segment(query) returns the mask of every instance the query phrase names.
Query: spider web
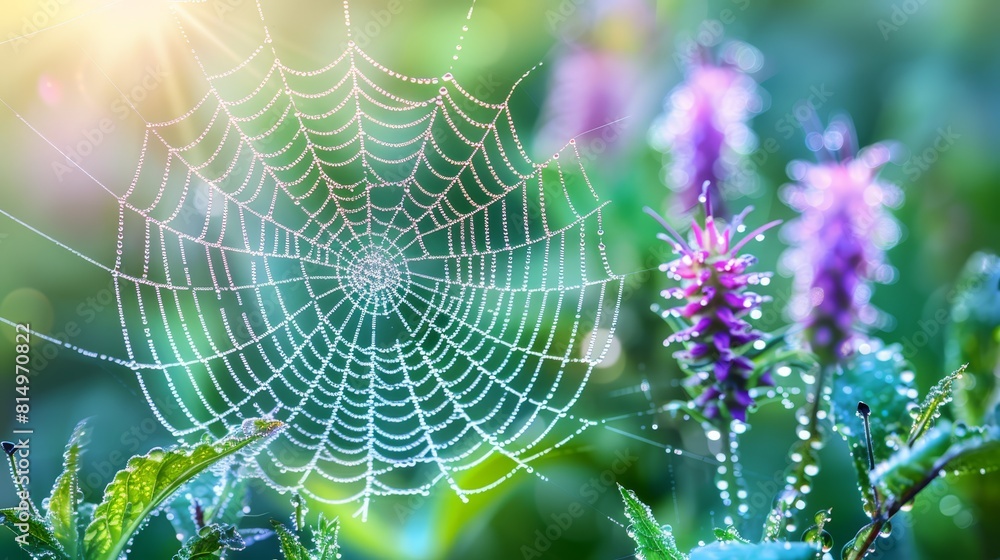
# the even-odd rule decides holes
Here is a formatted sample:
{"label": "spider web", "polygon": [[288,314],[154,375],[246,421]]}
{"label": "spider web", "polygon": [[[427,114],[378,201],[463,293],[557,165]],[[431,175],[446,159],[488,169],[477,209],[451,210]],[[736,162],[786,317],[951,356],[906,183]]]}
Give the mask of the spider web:
{"label": "spider web", "polygon": [[[477,99],[449,73],[433,78],[406,77],[382,65],[353,43],[324,67],[302,69],[283,62],[258,1],[261,35],[249,56],[227,70],[211,72],[183,28],[209,90],[187,113],[164,123],[148,123],[136,171],[124,194],[114,195],[119,208],[117,257],[107,268],[113,277],[127,359],[159,421],[180,438],[229,432],[250,417],[267,415],[288,425],[267,448],[251,457],[251,468],[275,488],[330,503],[361,501],[363,516],[374,496],[425,493],[443,481],[461,498],[490,489],[594,423],[569,413],[611,340],[622,295],[622,278],[611,271],[605,251],[600,202],[585,172],[574,140],[546,161],[534,162],[517,135],[508,97],[499,103]],[[350,31],[350,10],[344,2],[344,17]]]}

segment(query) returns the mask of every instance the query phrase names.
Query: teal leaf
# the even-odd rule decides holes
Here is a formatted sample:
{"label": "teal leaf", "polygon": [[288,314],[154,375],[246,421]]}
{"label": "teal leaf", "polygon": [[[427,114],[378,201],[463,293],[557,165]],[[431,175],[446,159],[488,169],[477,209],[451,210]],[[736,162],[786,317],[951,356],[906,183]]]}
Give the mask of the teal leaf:
{"label": "teal leaf", "polygon": [[634,492],[619,485],[618,487],[625,503],[625,513],[630,523],[628,531],[630,536],[636,544],[636,557],[648,560],[684,560],[688,557],[678,549],[669,527],[663,528],[655,519],[649,507],[638,499]]}
{"label": "teal leaf", "polygon": [[869,405],[873,450],[876,462],[885,460],[896,451],[890,445],[894,434],[901,433],[910,417],[907,412],[917,397],[917,391],[913,386],[914,374],[902,355],[902,348],[898,345],[883,347],[881,341],[873,339],[868,343],[875,348],[866,353],[859,352],[852,356],[834,376],[831,403],[832,418],[835,430],[848,442],[866,511],[874,511],[875,500],[869,478],[869,464],[863,419],[858,415],[859,400]]}
{"label": "teal leaf", "polygon": [[213,524],[202,528],[197,535],[188,540],[173,558],[173,560],[206,560],[221,557],[224,552],[243,550],[246,545],[237,528],[231,525],[221,525]]}
{"label": "teal leaf", "polygon": [[155,449],[144,455],[130,458],[124,470],[118,472],[106,489],[103,500],[96,508],[93,520],[85,531],[85,557],[89,560],[117,560],[127,544],[153,511],[160,507],[180,488],[212,466],[233,455],[242,449],[269,436],[282,427],[282,422],[266,420],[252,420],[244,423],[243,433],[215,442],[203,442],[193,446],[183,446],[167,450]]}
{"label": "teal leaf", "polygon": [[908,502],[925,486],[942,472],[978,472],[980,463],[998,454],[997,441],[989,431],[979,428],[968,428],[961,424],[953,425],[947,421],[941,421],[924,433],[912,446],[903,448],[872,471],[872,479],[886,495],[893,497],[899,505]]}
{"label": "teal leaf", "polygon": [[34,558],[39,559],[64,560],[72,560],[65,552],[52,530],[42,518],[28,514],[25,510],[16,508],[0,509],[0,522],[15,534],[15,539],[20,547]]}
{"label": "teal leaf", "polygon": [[819,550],[810,544],[798,542],[774,542],[750,544],[746,543],[731,542],[729,543],[717,543],[697,548],[690,553],[690,560],[815,560],[818,556]]}
{"label": "teal leaf", "polygon": [[79,523],[79,508],[82,491],[79,486],[79,462],[87,432],[86,419],[77,425],[64,452],[63,469],[56,479],[47,504],[47,521],[53,534],[69,557],[77,559],[81,546],[81,537]]}

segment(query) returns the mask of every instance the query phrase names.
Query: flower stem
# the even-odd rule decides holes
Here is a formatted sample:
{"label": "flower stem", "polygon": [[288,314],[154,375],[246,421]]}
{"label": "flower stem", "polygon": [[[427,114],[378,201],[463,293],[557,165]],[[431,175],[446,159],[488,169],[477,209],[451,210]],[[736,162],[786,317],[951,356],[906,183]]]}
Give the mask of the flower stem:
{"label": "flower stem", "polygon": [[831,377],[832,370],[837,366],[834,364],[825,364],[820,366],[815,383],[814,390],[812,394],[809,422],[807,428],[810,434],[810,441],[815,438],[822,442],[823,436],[819,429],[818,422],[818,415],[822,405],[823,391],[828,377]]}
{"label": "flower stem", "polygon": [[722,447],[724,473],[722,473],[721,480],[726,481],[731,517],[734,521],[743,516],[740,510],[741,500],[739,496],[739,492],[741,487],[741,480],[736,471],[737,463],[733,449],[736,442],[736,436],[732,431],[730,425],[718,426],[721,435],[720,442]]}
{"label": "flower stem", "polygon": [[[810,408],[808,412],[808,419],[804,427],[807,435],[792,445],[792,454],[799,456],[789,468],[786,477],[788,481],[784,489],[780,492],[770,513],[766,519],[761,541],[776,541],[780,536],[786,523],[799,509],[798,504],[804,495],[801,487],[810,485],[812,477],[818,472],[819,465],[814,456],[815,450],[822,446],[823,436],[819,426],[819,412],[822,406],[822,398],[825,385],[835,365],[826,365],[818,367],[813,389],[807,404]],[[809,474],[809,466],[815,467],[813,473]]]}

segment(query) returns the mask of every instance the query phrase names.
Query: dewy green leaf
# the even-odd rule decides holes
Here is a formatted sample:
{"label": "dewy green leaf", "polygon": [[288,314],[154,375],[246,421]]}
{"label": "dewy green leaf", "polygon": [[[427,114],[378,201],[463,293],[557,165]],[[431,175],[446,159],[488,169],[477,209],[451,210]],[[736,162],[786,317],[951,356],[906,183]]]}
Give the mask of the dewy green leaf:
{"label": "dewy green leaf", "polygon": [[219,525],[213,524],[202,528],[197,535],[188,540],[173,558],[173,560],[205,560],[221,557],[224,552],[230,550],[237,551],[245,549],[245,544],[236,527],[229,525]]}
{"label": "dewy green leaf", "polygon": [[636,556],[648,560],[683,560],[688,557],[679,551],[669,528],[664,528],[655,520],[649,507],[645,504],[638,500],[634,492],[619,485],[619,489],[625,503],[625,513],[630,523],[629,530],[629,536],[636,542]]}
{"label": "dewy green leaf", "polygon": [[271,522],[276,532],[281,550],[285,560],[311,560],[308,549],[300,542],[299,538],[280,522],[276,520],[272,520]]}
{"label": "dewy green leaf", "polygon": [[917,396],[917,391],[913,386],[914,374],[902,355],[902,348],[898,345],[883,347],[881,341],[874,339],[869,341],[869,351],[858,351],[834,376],[831,400],[832,419],[836,430],[848,443],[859,482],[859,486],[866,510],[873,511],[875,501],[869,478],[869,462],[865,434],[864,420],[858,415],[859,401],[865,401],[869,407],[873,450],[876,463],[885,460],[894,452],[887,443],[890,436],[905,429],[905,421],[910,418],[907,411]]}
{"label": "dewy green leaf", "polygon": [[921,482],[934,475],[934,470],[940,466],[940,462],[952,445],[952,425],[946,421],[940,423],[915,442],[912,447],[903,447],[888,459],[875,467],[871,474],[872,481],[880,488],[882,492],[898,501],[904,501],[910,498]]}
{"label": "dewy green leaf", "polygon": [[815,560],[818,556],[819,550],[810,544],[798,542],[774,542],[753,544],[739,543],[717,543],[697,548],[691,552],[690,560]]}
{"label": "dewy green leaf", "polygon": [[116,560],[137,531],[155,509],[162,506],[177,490],[213,465],[251,444],[269,436],[282,427],[281,422],[266,420],[253,420],[244,423],[244,433],[226,438],[217,442],[205,442],[189,447],[180,447],[169,450],[155,449],[144,455],[131,458],[125,469],[118,472],[105,491],[104,498],[95,511],[93,520],[85,531],[85,557],[89,560]]}
{"label": "dewy green leaf", "polygon": [[940,416],[940,408],[952,400],[952,384],[963,376],[966,366],[964,365],[941,380],[929,391],[923,404],[918,408],[913,416],[914,420],[907,441],[907,445],[912,445],[931,427],[933,420]]}
{"label": "dewy green leaf", "polygon": [[945,338],[945,360],[948,368],[957,368],[963,364],[968,364],[965,381],[956,388],[964,397],[962,406],[955,408],[956,416],[971,425],[979,425],[983,423],[990,407],[997,383],[994,373],[1000,362],[1000,282],[1000,259],[995,255],[984,253],[975,253],[967,262],[954,288],[954,301]]}
{"label": "dewy green leaf", "polygon": [[[36,559],[73,560],[66,554],[58,540],[43,519],[27,514],[24,509],[12,508],[0,509],[0,523],[15,533],[15,538],[22,549]],[[28,527],[24,532],[24,525]]]}
{"label": "dewy green leaf", "polygon": [[81,494],[78,477],[80,457],[87,434],[87,421],[85,420],[77,425],[64,452],[63,470],[54,483],[47,505],[47,521],[56,537],[69,557],[77,558],[80,550],[79,505]]}
{"label": "dewy green leaf", "polygon": [[994,464],[1000,454],[997,441],[989,431],[979,428],[968,428],[961,424],[952,425],[949,421],[942,421],[929,430],[910,447],[904,447],[872,472],[872,479],[888,496],[893,496],[899,504],[905,503],[914,497],[918,491],[942,472],[961,474],[986,470],[985,464]]}

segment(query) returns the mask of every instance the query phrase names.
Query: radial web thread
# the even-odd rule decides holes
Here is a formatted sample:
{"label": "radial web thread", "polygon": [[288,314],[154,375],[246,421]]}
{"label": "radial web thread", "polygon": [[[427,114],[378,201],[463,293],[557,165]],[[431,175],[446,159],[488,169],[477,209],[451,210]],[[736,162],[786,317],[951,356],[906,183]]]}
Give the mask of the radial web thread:
{"label": "radial web thread", "polygon": [[449,73],[437,78],[410,78],[381,65],[352,43],[332,63],[305,71],[284,63],[259,6],[261,39],[248,57],[226,71],[211,73],[196,53],[209,90],[192,109],[172,121],[148,124],[134,178],[118,199],[118,254],[111,268],[128,359],[158,419],[180,438],[231,431],[249,417],[268,415],[288,425],[249,465],[274,487],[328,502],[368,501],[373,496],[423,493],[443,481],[461,497],[490,489],[593,423],[570,413],[594,366],[603,359],[622,296],[622,278],[611,271],[602,239],[602,205],[588,179],[574,140],[546,161],[534,162],[517,135],[509,102],[477,100]]}

